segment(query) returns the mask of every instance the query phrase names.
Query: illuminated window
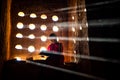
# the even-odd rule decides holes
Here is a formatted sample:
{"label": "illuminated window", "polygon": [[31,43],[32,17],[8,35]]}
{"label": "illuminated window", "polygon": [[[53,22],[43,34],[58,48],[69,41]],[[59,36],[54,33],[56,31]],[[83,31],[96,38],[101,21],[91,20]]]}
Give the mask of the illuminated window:
{"label": "illuminated window", "polygon": [[46,41],[47,39],[47,37],[43,35],[39,38],[41,38],[41,41]]}
{"label": "illuminated window", "polygon": [[28,47],[28,51],[30,52],[34,52],[35,51],[35,47],[31,45],[31,46]]}
{"label": "illuminated window", "polygon": [[37,17],[35,13],[31,13],[30,16],[30,18],[36,18]]}
{"label": "illuminated window", "polygon": [[58,26],[53,26],[53,30],[54,32],[58,32],[59,30]]}
{"label": "illuminated window", "polygon": [[23,35],[21,33],[17,33],[16,36],[18,38],[23,38]]}
{"label": "illuminated window", "polygon": [[34,34],[31,34],[27,37],[30,39],[34,39],[35,38]]}
{"label": "illuminated window", "polygon": [[54,21],[58,21],[58,16],[54,15],[52,17],[53,22]]}
{"label": "illuminated window", "polygon": [[18,22],[17,24],[17,28],[20,29],[22,29],[24,26],[22,22]]}
{"label": "illuminated window", "polygon": [[23,17],[25,16],[24,12],[20,12],[19,11],[18,16]]}
{"label": "illuminated window", "polygon": [[41,19],[47,19],[47,15],[43,14],[39,17],[41,17]]}
{"label": "illuminated window", "polygon": [[45,25],[41,25],[40,28],[43,32],[44,31],[47,29],[47,26]]}
{"label": "illuminated window", "polygon": [[34,30],[35,29],[35,25],[33,24],[29,24],[29,28],[30,30]]}
{"label": "illuminated window", "polygon": [[19,44],[18,44],[14,47],[17,49],[23,49],[23,47]]}

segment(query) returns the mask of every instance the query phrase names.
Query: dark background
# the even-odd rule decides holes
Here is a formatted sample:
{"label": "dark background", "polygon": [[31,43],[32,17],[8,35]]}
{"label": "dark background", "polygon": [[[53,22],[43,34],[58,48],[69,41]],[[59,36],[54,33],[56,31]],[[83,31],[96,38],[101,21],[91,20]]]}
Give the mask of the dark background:
{"label": "dark background", "polygon": [[[106,60],[102,61],[96,60],[91,61],[91,69],[93,74],[96,75],[105,77],[109,80],[112,80],[119,79],[120,73],[119,75],[120,69],[120,55],[119,57],[120,51],[120,39],[119,35],[120,29],[120,11],[119,13],[120,7],[120,0],[86,0],[87,15],[88,23],[88,35],[90,40],[89,42],[90,55],[93,56],[100,57]],[[114,42],[114,41],[107,42],[107,40],[108,39],[114,39],[118,40],[118,42]],[[94,38],[98,38],[99,41],[92,41],[91,39]],[[106,41],[100,41],[101,38],[106,40]]]}
{"label": "dark background", "polygon": [[119,42],[115,42],[111,41],[112,42],[108,42],[102,41],[104,42],[98,41],[99,42],[93,41],[89,41],[90,53],[91,55],[98,56],[106,58],[116,59],[120,59],[119,55],[120,51],[120,39],[119,35],[120,29],[120,11],[119,13],[120,7],[120,0],[86,0],[87,16],[89,28],[88,26],[88,32],[89,38],[102,38],[107,40],[108,39],[119,39]]}

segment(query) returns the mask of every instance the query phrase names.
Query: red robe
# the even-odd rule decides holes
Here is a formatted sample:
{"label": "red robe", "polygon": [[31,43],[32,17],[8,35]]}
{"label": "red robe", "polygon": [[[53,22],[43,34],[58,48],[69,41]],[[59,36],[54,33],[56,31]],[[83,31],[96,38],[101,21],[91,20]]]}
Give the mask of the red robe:
{"label": "red robe", "polygon": [[63,52],[63,48],[62,43],[60,43],[56,42],[58,43],[53,43],[48,46],[47,50],[49,51],[62,52]]}
{"label": "red robe", "polygon": [[61,55],[62,54],[63,50],[63,48],[62,43],[60,43],[56,42],[58,43],[53,43],[49,45],[47,49],[49,51],[58,52],[62,53],[60,55],[52,55],[49,57],[47,59],[48,64],[59,66],[62,66],[64,62],[64,57],[65,56]]}

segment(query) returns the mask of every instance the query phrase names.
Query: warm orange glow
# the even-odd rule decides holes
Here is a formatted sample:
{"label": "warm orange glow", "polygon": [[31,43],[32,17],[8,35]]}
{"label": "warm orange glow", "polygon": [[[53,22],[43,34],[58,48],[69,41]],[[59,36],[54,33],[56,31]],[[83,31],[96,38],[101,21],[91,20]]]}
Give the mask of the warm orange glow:
{"label": "warm orange glow", "polygon": [[33,60],[46,60],[48,56],[42,55],[35,55],[34,57],[33,55]]}
{"label": "warm orange glow", "polygon": [[16,57],[14,58],[18,61],[21,61],[22,60],[21,57]]}

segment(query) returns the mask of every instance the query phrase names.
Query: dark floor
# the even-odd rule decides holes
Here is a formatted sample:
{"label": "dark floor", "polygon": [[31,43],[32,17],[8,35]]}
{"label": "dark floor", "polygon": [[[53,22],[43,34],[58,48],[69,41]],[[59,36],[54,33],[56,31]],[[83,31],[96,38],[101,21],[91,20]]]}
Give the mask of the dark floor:
{"label": "dark floor", "polygon": [[[69,80],[67,79],[74,80],[72,79],[77,80],[118,80],[118,79],[120,75],[120,69],[119,71],[120,64],[110,63],[104,63],[104,64],[101,62],[91,61],[91,70],[90,70],[91,72],[88,71],[88,68],[85,72],[85,67],[82,65],[81,64],[69,63],[64,64],[62,67],[58,67],[64,69],[62,71],[53,69],[49,67],[48,68],[44,66],[40,66],[39,63],[45,64],[48,65],[43,61],[31,61],[39,64],[27,63],[24,61],[9,60],[4,63],[4,66],[2,72],[2,80],[22,80],[26,79],[31,80],[50,79],[64,79]],[[65,71],[67,70],[65,69],[70,70],[68,73],[68,71]],[[86,62],[81,62],[82,64]],[[72,71],[74,72],[70,72],[70,71]],[[79,73],[74,73],[77,72]],[[59,66],[55,66],[57,67]],[[87,65],[86,67],[88,67]],[[83,74],[84,73],[86,74]],[[89,75],[86,75],[87,74]]]}

